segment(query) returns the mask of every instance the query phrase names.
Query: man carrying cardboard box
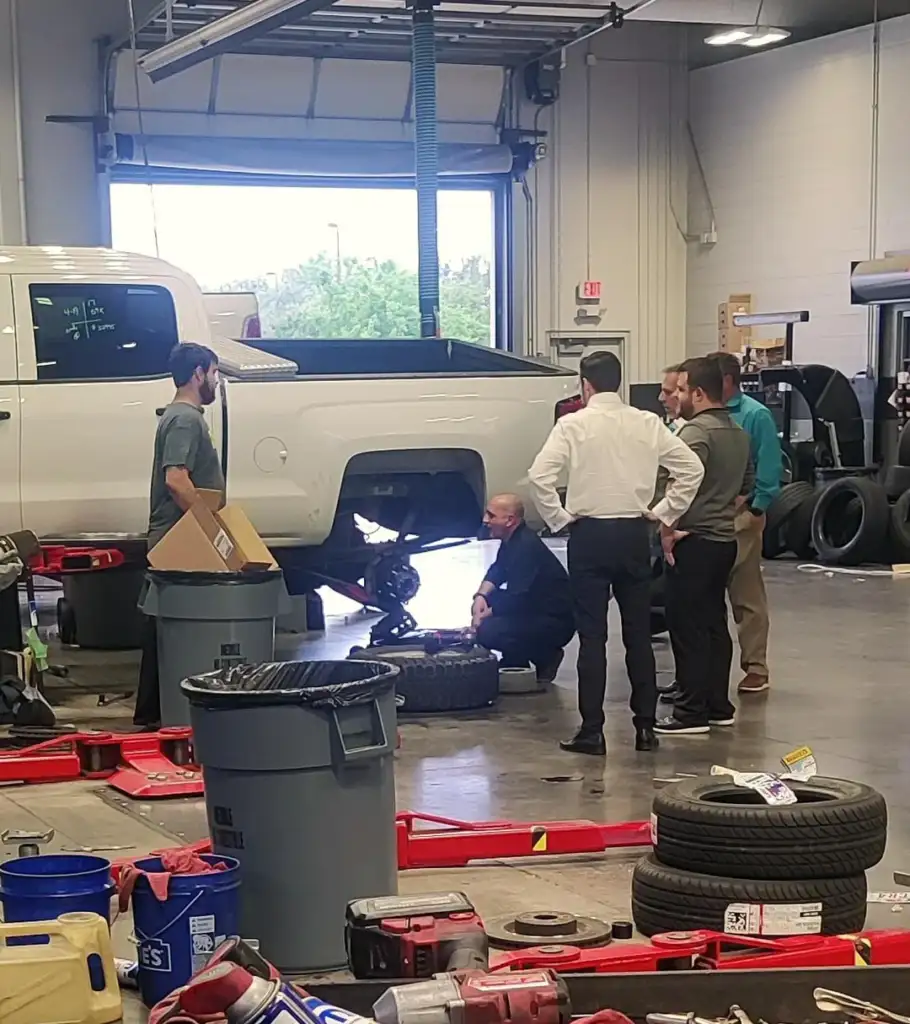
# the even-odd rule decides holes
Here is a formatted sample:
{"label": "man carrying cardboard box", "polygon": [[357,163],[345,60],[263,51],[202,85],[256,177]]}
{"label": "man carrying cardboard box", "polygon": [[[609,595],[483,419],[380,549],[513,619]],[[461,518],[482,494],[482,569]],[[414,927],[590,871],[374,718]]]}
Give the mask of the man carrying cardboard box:
{"label": "man carrying cardboard box", "polygon": [[[169,367],[177,389],[173,400],[160,417],[156,433],[150,493],[150,513],[148,535],[148,547],[150,552],[193,505],[203,505],[214,492],[216,506],[223,504],[225,485],[220,459],[212,441],[202,408],[215,400],[218,384],[218,362],[215,353],[201,345],[188,343],[176,346],[170,356]],[[134,724],[145,727],[158,727],[160,717],[156,619],[147,617],[134,718]]]}

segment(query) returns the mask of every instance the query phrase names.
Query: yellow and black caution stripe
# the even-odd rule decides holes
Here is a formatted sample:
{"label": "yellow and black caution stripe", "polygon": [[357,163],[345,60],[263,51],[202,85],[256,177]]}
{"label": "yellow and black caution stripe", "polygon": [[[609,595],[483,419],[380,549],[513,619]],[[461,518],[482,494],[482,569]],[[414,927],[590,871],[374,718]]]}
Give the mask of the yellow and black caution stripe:
{"label": "yellow and black caution stripe", "polygon": [[531,831],[532,845],[532,853],[546,853],[548,849],[548,836],[547,829],[543,826],[533,826]]}

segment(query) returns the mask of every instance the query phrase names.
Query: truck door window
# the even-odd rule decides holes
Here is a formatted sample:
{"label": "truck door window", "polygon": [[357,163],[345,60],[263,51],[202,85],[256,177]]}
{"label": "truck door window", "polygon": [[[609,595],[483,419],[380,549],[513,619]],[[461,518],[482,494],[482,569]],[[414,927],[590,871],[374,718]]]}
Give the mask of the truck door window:
{"label": "truck door window", "polygon": [[179,339],[173,297],[167,288],[151,285],[70,283],[30,284],[29,289],[36,350],[38,381],[119,379],[165,375],[168,371],[168,355]]}

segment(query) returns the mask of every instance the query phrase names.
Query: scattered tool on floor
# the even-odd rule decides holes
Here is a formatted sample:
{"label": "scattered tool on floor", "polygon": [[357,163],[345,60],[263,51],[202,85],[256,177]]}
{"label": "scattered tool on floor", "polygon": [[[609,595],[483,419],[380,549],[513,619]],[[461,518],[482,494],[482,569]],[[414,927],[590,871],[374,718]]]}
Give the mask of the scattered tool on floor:
{"label": "scattered tool on floor", "polygon": [[507,915],[486,921],[486,931],[491,943],[496,946],[511,948],[531,947],[546,944],[571,944],[577,947],[602,946],[611,941],[612,931],[610,924],[591,917],[583,917],[558,911],[546,910]]}
{"label": "scattered tool on floor", "polygon": [[22,858],[40,855],[40,846],[51,842],[55,836],[55,829],[50,829],[44,832],[20,830],[6,830],[0,833],[0,841],[5,845],[17,845],[17,857]]}
{"label": "scattered tool on floor", "polygon": [[203,792],[202,773],[193,762],[192,731],[187,727],[174,727],[148,733],[72,732],[15,750],[0,751],[0,783],[33,783],[70,781],[83,778],[104,780],[115,789],[133,798],[150,799],[179,796],[200,796]]}
{"label": "scattered tool on floor", "polygon": [[[529,857],[603,853],[608,850],[651,846],[651,832],[648,820],[601,824],[586,820],[543,822],[494,821],[474,822],[415,812],[399,812],[396,816],[398,870],[462,867],[476,861]],[[185,847],[200,853],[212,853],[211,839],[204,839]],[[115,872],[125,862],[115,862]]]}
{"label": "scattered tool on floor", "polygon": [[511,974],[506,984],[502,978],[479,971],[455,972],[439,975],[432,979],[387,989],[374,1004],[374,1016],[378,1024],[507,1024],[567,1024],[571,1016],[569,997],[564,981],[552,970],[538,970]]}
{"label": "scattered tool on floor", "polygon": [[708,931],[674,932],[656,935],[648,942],[584,949],[575,946],[551,944],[499,953],[491,959],[491,972],[548,968],[564,973],[633,973],[675,970],[733,970],[870,966],[910,965],[910,930],[880,930],[841,936],[806,935],[775,939],[751,938]]}
{"label": "scattered tool on floor", "polygon": [[440,972],[475,968],[486,969],[489,961],[489,944],[483,923],[466,894],[458,892],[442,892],[355,900],[347,905],[345,939],[350,969],[356,978],[428,978]]}

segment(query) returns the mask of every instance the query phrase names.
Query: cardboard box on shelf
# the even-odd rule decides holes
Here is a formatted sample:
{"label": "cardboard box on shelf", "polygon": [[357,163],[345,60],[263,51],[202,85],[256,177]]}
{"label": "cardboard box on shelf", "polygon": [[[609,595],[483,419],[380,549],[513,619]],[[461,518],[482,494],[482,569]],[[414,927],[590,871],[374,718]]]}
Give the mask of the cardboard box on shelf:
{"label": "cardboard box on shelf", "polygon": [[750,313],[752,309],[752,296],[748,294],[731,294],[726,302],[721,302],[718,306],[718,330],[725,330],[733,328],[732,316],[737,313]]}
{"label": "cardboard box on shelf", "polygon": [[216,492],[200,491],[201,500],[189,509],[178,522],[148,553],[148,562],[153,569],[210,572],[220,572],[269,569],[278,569],[277,564],[266,546],[241,508],[236,505],[226,505],[220,508],[221,495]]}
{"label": "cardboard box on shelf", "polygon": [[718,350],[724,352],[737,353],[741,352],[746,345],[750,344],[751,334],[751,328],[730,328],[718,331]]}
{"label": "cardboard box on shelf", "polygon": [[775,338],[771,339],[752,339],[749,343],[749,361],[757,367],[762,368],[781,365],[784,361],[785,345],[785,338]]}

